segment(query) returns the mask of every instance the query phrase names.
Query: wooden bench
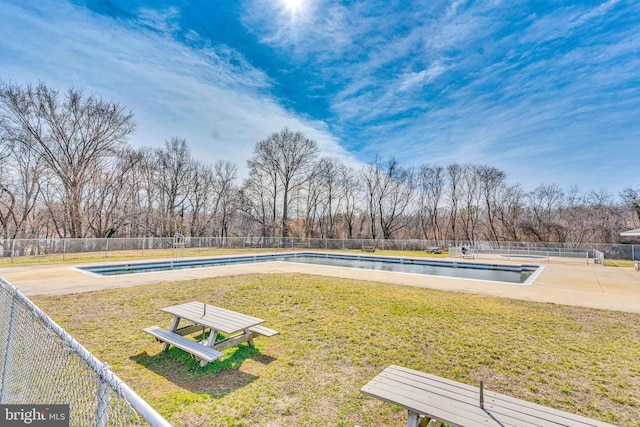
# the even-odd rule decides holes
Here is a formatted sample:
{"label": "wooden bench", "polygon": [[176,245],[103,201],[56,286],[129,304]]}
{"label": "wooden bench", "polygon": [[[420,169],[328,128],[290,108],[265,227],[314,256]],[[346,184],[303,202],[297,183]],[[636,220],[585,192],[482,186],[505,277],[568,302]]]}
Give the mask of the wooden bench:
{"label": "wooden bench", "polygon": [[178,334],[156,326],[152,326],[143,329],[143,331],[152,335],[159,341],[169,344],[186,351],[196,358],[208,362],[213,361],[224,356],[224,354],[219,351],[199,343],[193,341]]}
{"label": "wooden bench", "polygon": [[254,346],[253,339],[256,335],[261,335],[267,337],[271,337],[280,333],[276,331],[265,327],[260,325],[256,325],[247,329],[250,334],[248,341],[250,345]]}
{"label": "wooden bench", "polygon": [[431,248],[427,248],[426,251],[427,253],[436,254],[441,254],[443,251],[444,250],[440,247],[429,247]]}
{"label": "wooden bench", "polygon": [[362,246],[362,251],[365,252],[375,252],[376,248],[375,246]]}
{"label": "wooden bench", "polygon": [[437,425],[443,422],[453,426],[468,427],[545,426],[586,427],[614,427],[609,424],[485,390],[481,393],[480,388],[461,383],[407,368],[391,365],[365,385],[360,391],[365,394],[408,409],[408,427],[426,426],[431,420]]}
{"label": "wooden bench", "polygon": [[276,331],[259,325],[256,326],[251,327],[247,330],[254,333],[254,334],[261,335],[267,337],[271,337],[280,333]]}

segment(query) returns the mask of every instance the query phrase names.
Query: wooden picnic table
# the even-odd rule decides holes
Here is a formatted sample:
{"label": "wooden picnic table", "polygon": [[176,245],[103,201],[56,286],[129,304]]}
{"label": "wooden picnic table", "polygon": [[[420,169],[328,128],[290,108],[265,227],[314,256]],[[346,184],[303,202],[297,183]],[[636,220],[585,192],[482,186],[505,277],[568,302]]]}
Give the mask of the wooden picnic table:
{"label": "wooden picnic table", "polygon": [[[187,351],[200,360],[200,365],[204,367],[207,363],[223,356],[222,350],[247,342],[253,347],[253,338],[256,334],[269,337],[279,333],[260,325],[265,321],[256,317],[204,303],[195,301],[160,309],[163,311],[174,316],[171,329],[167,330],[153,326],[143,330],[165,343],[164,348],[165,352],[172,345]],[[202,331],[203,341],[199,343],[189,340],[183,336]],[[216,341],[219,333],[223,333],[226,337],[222,340]],[[184,320],[191,323],[180,328],[180,323]],[[204,341],[206,329],[210,330],[208,339]]]}
{"label": "wooden picnic table", "polygon": [[517,426],[521,427],[538,426],[542,427],[553,426],[576,427],[615,427],[609,424],[486,390],[481,393],[479,388],[433,375],[399,366],[391,365],[381,372],[361,389],[362,393],[402,407],[408,410],[408,427],[416,427],[426,425],[432,420],[437,426],[446,423],[452,426],[467,427],[500,427]]}

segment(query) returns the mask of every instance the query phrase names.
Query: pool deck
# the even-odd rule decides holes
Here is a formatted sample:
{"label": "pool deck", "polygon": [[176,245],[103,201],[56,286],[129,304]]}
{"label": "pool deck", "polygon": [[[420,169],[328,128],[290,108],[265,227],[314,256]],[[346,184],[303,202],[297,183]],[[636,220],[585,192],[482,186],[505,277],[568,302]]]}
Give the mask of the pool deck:
{"label": "pool deck", "polygon": [[[635,272],[632,267],[606,267],[596,264],[581,264],[574,260],[569,263],[562,260],[541,260],[529,259],[507,260],[503,258],[483,256],[480,260],[463,260],[459,258],[437,258],[440,260],[505,264],[537,264],[545,267],[531,285],[517,285],[494,282],[358,269],[354,269],[308,264],[300,264],[280,261],[188,269],[115,276],[97,277],[74,270],[73,267],[102,264],[98,262],[75,264],[67,264],[20,266],[0,268],[0,276],[17,287],[27,296],[54,295],[95,291],[104,289],[134,286],[164,282],[223,276],[259,273],[301,273],[390,283],[404,285],[497,296],[516,299],[640,313],[640,272]],[[103,263],[122,263],[122,261],[108,261]]]}

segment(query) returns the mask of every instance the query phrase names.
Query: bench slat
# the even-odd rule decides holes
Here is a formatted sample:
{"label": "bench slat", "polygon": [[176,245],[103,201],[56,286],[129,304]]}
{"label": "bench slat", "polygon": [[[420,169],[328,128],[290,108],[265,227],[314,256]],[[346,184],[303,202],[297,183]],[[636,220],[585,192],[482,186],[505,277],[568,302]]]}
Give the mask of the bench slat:
{"label": "bench slat", "polygon": [[381,379],[374,386],[378,393],[392,397],[398,400],[402,399],[403,404],[401,405],[428,416],[455,425],[466,426],[500,426],[504,425],[515,426],[546,426],[555,424],[565,426],[585,426],[581,423],[577,424],[565,418],[559,418],[552,420],[547,416],[540,417],[539,414],[522,412],[523,407],[518,406],[511,408],[506,408],[494,403],[494,399],[490,398],[485,391],[484,410],[479,407],[478,393],[474,399],[465,398],[459,399],[450,395],[435,393],[417,393],[415,388],[410,385],[402,384],[393,381],[389,382]]}
{"label": "bench slat", "polygon": [[254,326],[249,328],[249,331],[267,337],[271,337],[275,335],[279,334],[279,332],[265,327],[263,326],[257,325],[259,326]]}
{"label": "bench slat", "polygon": [[[403,407],[408,410],[444,422],[455,427],[485,426],[490,427],[501,427],[500,423],[482,414],[480,408],[474,413],[469,411],[462,411],[448,399],[433,395],[426,396],[418,394],[408,388],[395,385],[391,385],[372,380],[360,390],[363,393],[369,395],[390,403]],[[521,427],[527,427],[523,423]]]}
{"label": "bench slat", "polygon": [[[533,425],[541,420],[545,423],[554,423],[560,425],[578,427],[588,425],[599,425],[597,421],[566,412],[485,390],[484,396],[485,408],[490,410],[492,414],[500,414],[506,417],[525,421]],[[393,385],[401,384],[414,394],[418,392],[432,393],[450,400],[459,402],[464,407],[475,408],[479,406],[479,388],[421,373],[421,375],[398,369],[386,371],[380,374],[379,380]]]}
{"label": "bench slat", "polygon": [[362,388],[363,393],[403,407],[413,412],[457,426],[571,426],[612,427],[609,424],[529,402],[486,390],[484,394],[484,409],[479,407],[479,388],[410,369],[392,365],[378,375]]}
{"label": "bench slat", "polygon": [[210,362],[215,360],[224,356],[224,354],[214,349],[198,343],[172,332],[156,326],[143,328],[143,331],[151,335],[164,342],[186,351],[200,359]]}

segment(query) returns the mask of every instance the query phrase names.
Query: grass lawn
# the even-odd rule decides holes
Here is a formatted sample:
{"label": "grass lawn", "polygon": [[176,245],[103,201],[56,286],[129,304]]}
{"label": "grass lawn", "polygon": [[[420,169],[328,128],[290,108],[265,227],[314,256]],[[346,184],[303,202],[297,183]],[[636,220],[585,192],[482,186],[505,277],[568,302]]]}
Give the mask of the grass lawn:
{"label": "grass lawn", "polygon": [[[623,426],[640,426],[640,315],[515,300],[378,283],[296,274],[257,274],[168,283],[61,296],[34,298],[34,302],[99,358],[173,424],[177,426],[354,426],[406,426],[406,411],[361,394],[359,389],[388,365],[397,364],[477,386],[482,378],[487,389]],[[162,346],[140,330],[153,324],[169,329],[172,317],[158,310],[163,307],[194,300],[202,301],[266,319],[265,325],[281,333],[271,338],[257,337],[255,348],[245,345],[225,351],[226,357],[200,369],[198,362],[176,348],[162,354]]]}
{"label": "grass lawn", "polygon": [[605,259],[605,266],[618,267],[633,267],[634,265],[634,261],[632,260],[623,260],[609,259]]}

